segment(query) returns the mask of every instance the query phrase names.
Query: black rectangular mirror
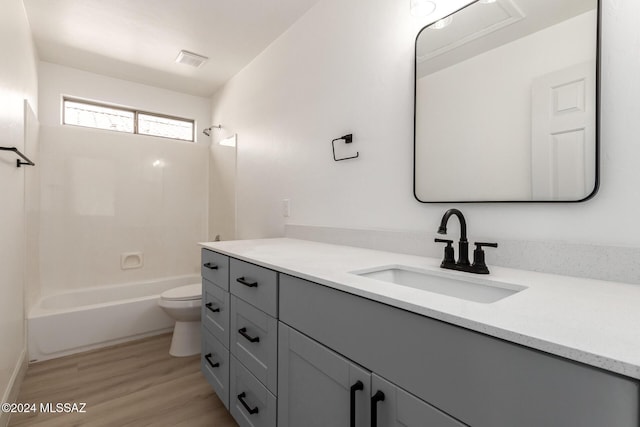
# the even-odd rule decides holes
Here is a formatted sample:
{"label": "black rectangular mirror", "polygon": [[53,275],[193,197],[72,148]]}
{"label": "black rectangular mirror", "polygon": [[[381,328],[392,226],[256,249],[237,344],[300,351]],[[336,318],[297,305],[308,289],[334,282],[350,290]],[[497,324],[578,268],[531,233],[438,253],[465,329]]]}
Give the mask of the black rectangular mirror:
{"label": "black rectangular mirror", "polygon": [[480,0],[422,29],[416,39],[414,146],[414,193],[420,202],[575,202],[590,199],[598,189],[599,4],[597,0]]}

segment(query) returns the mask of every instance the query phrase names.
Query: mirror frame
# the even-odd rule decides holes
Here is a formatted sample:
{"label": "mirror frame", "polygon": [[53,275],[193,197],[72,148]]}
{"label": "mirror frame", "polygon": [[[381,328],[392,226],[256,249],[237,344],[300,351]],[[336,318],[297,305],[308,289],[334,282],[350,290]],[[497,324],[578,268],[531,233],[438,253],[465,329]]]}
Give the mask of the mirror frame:
{"label": "mirror frame", "polygon": [[[417,67],[418,69],[417,55],[418,39],[422,32],[437,21],[433,21],[426,25],[418,31],[414,44],[414,89],[413,140],[413,196],[418,202],[426,204],[447,204],[470,203],[578,203],[585,202],[593,198],[599,190],[600,184],[600,148],[601,108],[600,104],[601,96],[601,42],[602,20],[602,6],[603,0],[596,0],[597,4],[596,9],[597,16],[596,21],[596,45],[595,100],[595,181],[593,191],[584,198],[577,200],[483,200],[431,201],[427,201],[419,199],[416,193],[416,172],[417,168],[416,157],[416,131],[417,117],[416,113],[417,97]],[[446,16],[438,19],[439,20],[454,15],[464,9],[471,6],[480,0],[475,0],[458,9]]]}

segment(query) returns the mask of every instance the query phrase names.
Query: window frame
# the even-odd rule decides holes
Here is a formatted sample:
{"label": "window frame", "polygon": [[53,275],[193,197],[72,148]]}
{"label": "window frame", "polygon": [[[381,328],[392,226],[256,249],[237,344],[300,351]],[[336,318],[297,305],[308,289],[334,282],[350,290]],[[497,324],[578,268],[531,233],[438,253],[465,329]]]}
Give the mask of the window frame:
{"label": "window frame", "polygon": [[[195,120],[177,116],[152,112],[105,103],[68,96],[62,96],[62,125],[72,126],[123,133],[169,139],[175,141],[189,142],[196,143],[195,139],[196,131],[196,124]],[[97,127],[80,125],[65,122],[66,116],[65,102],[72,102],[100,107],[108,108],[125,112],[133,113],[133,132],[122,131],[118,130],[101,128]],[[154,135],[143,133],[139,133],[139,114],[156,117],[186,122],[191,124],[191,139],[183,139],[164,136]]]}

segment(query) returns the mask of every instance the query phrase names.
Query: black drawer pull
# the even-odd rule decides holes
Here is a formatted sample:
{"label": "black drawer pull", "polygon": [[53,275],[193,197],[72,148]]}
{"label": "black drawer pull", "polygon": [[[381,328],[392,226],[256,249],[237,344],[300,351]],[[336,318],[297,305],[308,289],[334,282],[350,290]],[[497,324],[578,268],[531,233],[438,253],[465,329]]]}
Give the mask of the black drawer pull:
{"label": "black drawer pull", "polygon": [[205,307],[212,312],[220,312],[220,308],[219,307],[214,309],[215,308],[212,308],[213,303],[208,303],[204,305],[206,306]]}
{"label": "black drawer pull", "polygon": [[212,270],[216,270],[218,269],[218,265],[210,262],[203,264],[204,267],[209,269]]}
{"label": "black drawer pull", "polygon": [[218,362],[214,363],[211,361],[212,353],[209,353],[205,355],[205,358],[208,363],[211,367],[212,368],[216,368],[220,366],[220,365]]}
{"label": "black drawer pull", "polygon": [[377,403],[385,400],[385,396],[383,392],[379,390],[371,397],[371,427],[377,427]]}
{"label": "black drawer pull", "polygon": [[242,284],[248,287],[256,287],[258,286],[258,282],[257,281],[251,282],[246,281],[244,277],[241,277],[236,279],[237,282]]}
{"label": "black drawer pull", "polygon": [[356,416],[355,412],[356,406],[356,391],[360,391],[364,389],[364,384],[359,380],[350,387],[350,427],[356,427]]}
{"label": "black drawer pull", "polygon": [[242,328],[237,331],[245,338],[249,341],[253,343],[259,342],[260,340],[260,338],[258,336],[254,337],[249,336],[247,333],[247,328],[245,327]]}
{"label": "black drawer pull", "polygon": [[256,414],[259,412],[259,408],[257,406],[254,408],[250,408],[250,406],[245,402],[244,398],[246,397],[246,393],[242,391],[237,397],[238,399],[244,407],[248,412],[250,414]]}

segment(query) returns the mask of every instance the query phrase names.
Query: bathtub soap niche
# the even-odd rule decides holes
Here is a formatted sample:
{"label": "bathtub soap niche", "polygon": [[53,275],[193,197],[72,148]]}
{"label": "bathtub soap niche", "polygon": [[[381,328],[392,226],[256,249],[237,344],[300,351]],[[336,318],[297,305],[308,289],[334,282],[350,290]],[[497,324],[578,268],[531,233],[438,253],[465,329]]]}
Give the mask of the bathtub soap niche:
{"label": "bathtub soap niche", "polygon": [[128,253],[121,253],[121,269],[124,270],[142,268],[144,264],[143,252],[130,252]]}

